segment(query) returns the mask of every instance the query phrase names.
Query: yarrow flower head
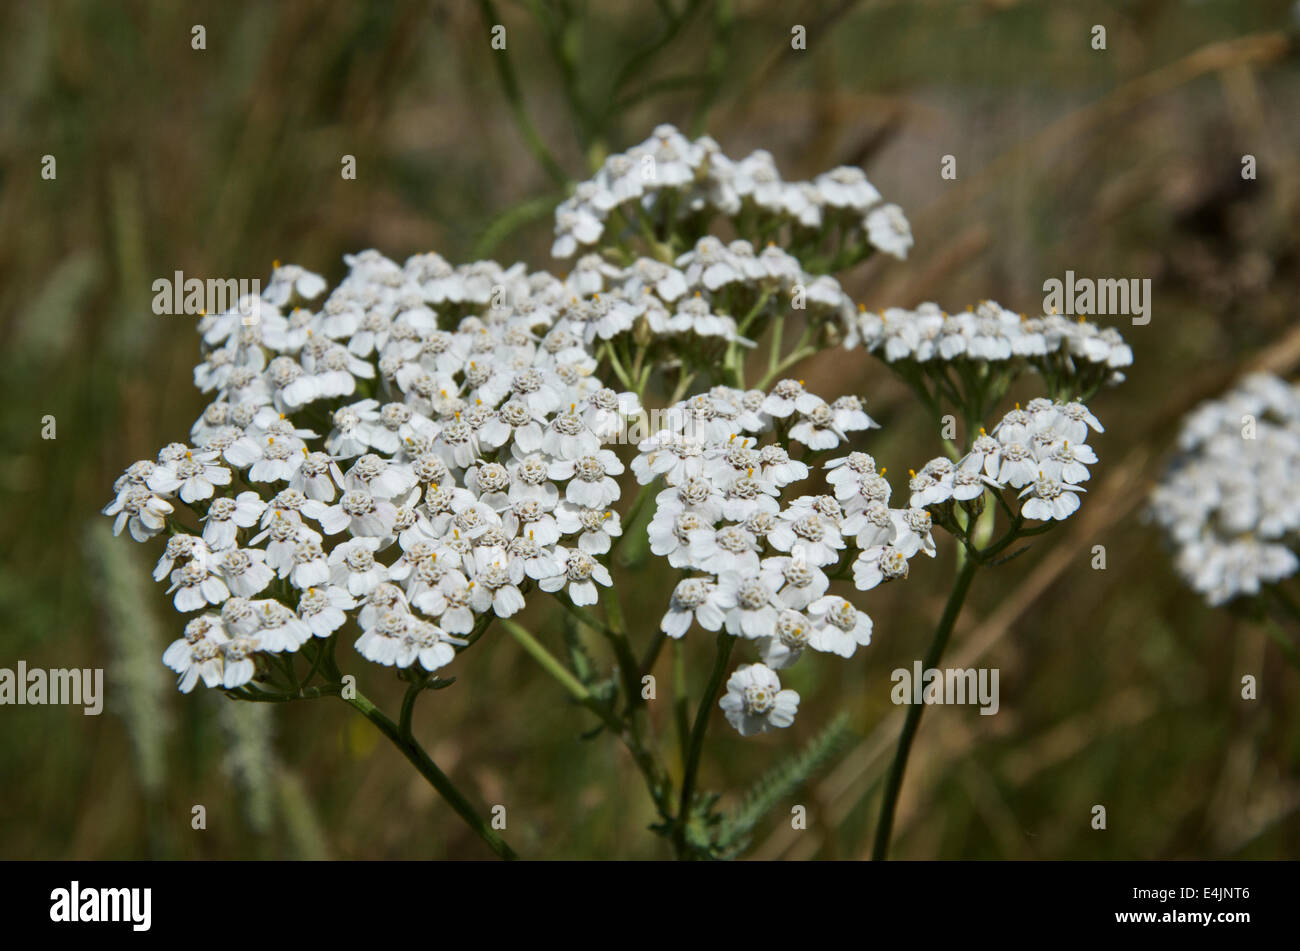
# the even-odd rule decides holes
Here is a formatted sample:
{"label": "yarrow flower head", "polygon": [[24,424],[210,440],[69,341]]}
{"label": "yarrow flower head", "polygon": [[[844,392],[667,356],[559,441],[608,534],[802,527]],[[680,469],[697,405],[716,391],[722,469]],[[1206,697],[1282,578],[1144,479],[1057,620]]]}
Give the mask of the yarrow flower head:
{"label": "yarrow flower head", "polygon": [[[341,630],[349,617],[359,626],[358,653],[379,664],[432,670],[451,662],[462,639],[492,616],[510,617],[523,606],[526,588],[561,592],[583,606],[596,603],[598,587],[611,584],[607,568],[595,560],[621,531],[614,513],[623,463],[602,445],[642,411],[635,395],[602,386],[585,345],[608,330],[615,297],[585,299],[596,337],[575,333],[571,287],[553,278],[487,262],[454,269],[436,255],[416,255],[401,265],[371,250],[347,257],[349,276],[314,306],[327,287],[321,278],[295,266],[276,267],[252,334],[209,318],[200,321],[205,356],[194,378],[211,400],[191,430],[194,444],[172,443],[153,460],[136,463],[119,479],[105,512],[139,541],[166,532],[170,539],[157,571],[182,614],[200,613],[183,648],[173,645],[166,657],[187,691],[199,682],[229,690],[275,676],[270,658]],[[514,306],[495,306],[494,289]]]}
{"label": "yarrow flower head", "polygon": [[732,726],[743,736],[766,732],[772,729],[788,727],[793,723],[800,697],[794,690],[782,689],[777,673],[763,663],[741,665],[731,676],[726,685],[726,692],[719,704]]}
{"label": "yarrow flower head", "polygon": [[1300,388],[1268,373],[1249,376],[1223,397],[1203,403],[1185,418],[1178,440],[1179,453],[1151,495],[1149,510],[1173,548],[1175,568],[1180,576],[1211,605],[1221,605],[1240,597],[1257,595],[1300,570],[1296,549],[1300,538],[1300,504],[1293,489],[1300,478]]}
{"label": "yarrow flower head", "polygon": [[1023,372],[1032,371],[1044,378],[1052,398],[1088,397],[1103,385],[1123,382],[1123,369],[1133,363],[1132,351],[1114,327],[1101,328],[1082,317],[1072,320],[1055,314],[1033,317],[1015,313],[988,299],[962,312],[950,313],[929,302],[915,309],[887,308],[874,313],[860,309],[844,342],[847,347],[863,346],[887,362],[915,386],[922,380],[930,382],[921,394],[926,400],[960,400],[979,420],[999,400],[1013,380]]}
{"label": "yarrow flower head", "polygon": [[[673,590],[660,629],[673,638],[683,637],[693,626],[750,640],[768,663],[782,668],[796,662],[805,648],[846,657],[870,642],[873,620],[846,598],[826,596],[830,573],[887,557],[884,572],[869,576],[853,567],[854,582],[864,590],[907,575],[907,561],[918,553],[935,554],[926,511],[888,509],[889,489],[871,457],[859,451],[826,462],[827,484],[824,493],[795,495],[787,490],[812,475],[807,463],[790,457],[789,447],[802,441],[804,454],[832,449],[874,425],[858,396],[841,397],[829,404],[794,379],[780,381],[764,394],[717,385],[705,395],[670,406],[663,416],[682,431],[665,430],[642,441],[630,469],[643,486],[660,481],[648,527],[652,551],[689,575]],[[817,442],[799,438],[799,427],[811,419],[822,421],[830,438]],[[755,721],[728,716],[737,728],[752,731]],[[883,515],[874,523],[874,505]]]}
{"label": "yarrow flower head", "polygon": [[[730,219],[733,227],[753,216],[769,234],[783,228],[793,242],[834,226],[841,231],[841,248],[845,237],[903,259],[912,242],[909,224],[898,205],[884,205],[880,194],[859,167],[843,166],[818,175],[813,181],[789,182],[782,178],[770,153],[761,149],[738,161],[727,157],[713,139],[704,137],[691,141],[670,124],[660,125],[646,141],[607,158],[593,179],[578,186],[572,198],[557,208],[553,256],[567,258],[604,240],[614,220],[645,215],[650,221],[667,219],[668,230],[675,230],[677,218],[697,221],[718,216]],[[712,272],[705,282],[718,285],[745,268],[721,253],[715,258],[701,264],[700,270]],[[753,237],[742,229],[741,237]]]}
{"label": "yarrow flower head", "polygon": [[[409,749],[412,709],[421,690],[451,685],[440,673],[477,642],[505,631],[631,749],[677,848],[719,857],[713,796],[693,794],[694,760],[676,805],[665,799],[664,777],[635,718],[644,714],[637,687],[667,638],[691,650],[703,631],[720,652],[699,717],[719,708],[743,737],[791,726],[801,699],[779,679],[804,657],[852,660],[906,625],[867,612],[878,588],[910,579],[916,557],[940,558],[945,532],[961,547],[958,588],[1021,536],[1043,532],[1078,510],[1098,458],[1091,444],[1104,429],[1086,401],[1133,361],[1119,332],[1052,315],[1028,319],[987,301],[954,316],[931,304],[871,313],[857,306],[834,275],[878,252],[904,260],[913,242],[907,219],[856,167],[841,167],[800,182],[785,181],[766,150],[733,160],[710,138],[690,139],[665,124],[639,145],[612,155],[556,209],[553,256],[563,260],[563,275],[485,260],[456,266],[434,252],[396,261],[373,249],[343,256],[347,273],[335,287],[302,266],[276,264],[262,297],[197,321],[202,350],[192,378],[204,404],[187,437],[126,468],[104,510],[118,533],[161,548],[153,573],[184,620],[162,658],[185,693],[202,683],[239,699],[284,701],[347,690],[335,648],[348,642],[363,661],[396,671],[408,694],[392,731]],[[1215,418],[1198,416],[1188,451],[1204,453],[1204,474],[1181,476],[1158,500],[1199,569],[1195,584],[1218,598],[1296,570],[1290,546],[1300,511],[1288,502],[1297,400],[1290,388],[1253,383],[1246,402],[1276,416],[1264,433],[1270,456],[1232,455]],[[826,393],[794,368],[819,351],[860,347],[885,361],[933,411],[952,403],[966,431],[943,434],[947,455],[892,473],[867,450],[880,423],[860,393]],[[645,661],[632,649],[618,569],[641,564],[649,550],[673,577],[646,613],[659,623]],[[526,608],[548,600],[574,617],[567,644],[572,672],[518,622]],[[1011,383],[1026,370],[1040,374],[1047,393],[992,420]],[[619,660],[616,675],[600,679],[582,640],[604,635]],[[750,655],[717,691],[735,645]],[[990,540],[999,512],[1008,520],[1004,536]]]}

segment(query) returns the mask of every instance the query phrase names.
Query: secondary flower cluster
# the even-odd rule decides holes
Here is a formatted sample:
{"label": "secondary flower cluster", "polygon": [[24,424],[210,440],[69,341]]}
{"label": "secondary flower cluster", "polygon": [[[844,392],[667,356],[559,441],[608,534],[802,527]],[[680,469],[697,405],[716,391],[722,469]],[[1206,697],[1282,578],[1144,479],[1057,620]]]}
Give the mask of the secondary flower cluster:
{"label": "secondary flower cluster", "polygon": [[782,380],[768,393],[720,387],[669,408],[669,426],[641,443],[631,468],[639,484],[664,480],[648,527],[652,551],[686,574],[673,591],[660,628],[672,638],[682,637],[694,623],[708,632],[721,630],[753,641],[763,663],[743,666],[733,674],[721,704],[729,720],[743,736],[791,724],[799,699],[795,691],[781,690],[777,670],[796,662],[806,649],[849,657],[872,637],[872,619],[845,599],[828,593],[831,577],[852,565],[856,586],[864,590],[908,574],[908,560],[919,552],[935,555],[929,514],[921,508],[890,509],[890,486],[870,455],[856,451],[827,462],[829,493],[783,499],[784,490],[809,478],[810,466],[788,454],[792,442],[817,452],[833,450],[855,432],[875,426],[856,397],[846,395],[829,404],[794,380]]}
{"label": "secondary flower cluster", "polygon": [[936,457],[912,475],[909,485],[912,507],[944,506],[954,502],[970,502],[981,498],[986,487],[998,491],[1010,486],[1022,501],[1019,514],[1024,519],[1040,521],[1063,520],[1077,510],[1080,504],[1077,493],[1087,491],[1078,484],[1091,478],[1088,468],[1099,460],[1086,441],[1091,432],[1104,432],[1100,423],[1083,403],[1035,398],[1022,410],[1018,404],[988,434],[982,428],[970,451],[956,463],[945,457]]}
{"label": "secondary flower cluster", "polygon": [[1051,384],[1061,380],[1069,381],[1077,392],[1088,392],[1103,383],[1118,383],[1124,379],[1121,369],[1132,364],[1133,353],[1116,328],[1101,328],[1081,317],[1073,320],[1054,314],[1031,318],[1013,312],[990,300],[959,313],[947,313],[931,302],[914,309],[890,308],[877,313],[861,312],[844,344],[851,348],[860,344],[899,370],[943,374],[945,365],[975,362],[988,365],[993,371],[1011,376],[1025,368],[1037,370]]}
{"label": "secondary flower cluster", "polygon": [[857,236],[870,246],[902,259],[912,244],[911,228],[898,205],[882,203],[881,195],[858,167],[843,166],[818,175],[813,181],[789,182],[783,180],[770,153],[759,149],[740,161],[728,158],[713,139],[704,137],[691,141],[671,125],[659,125],[645,142],[607,158],[592,180],[580,183],[571,197],[557,207],[553,256],[567,259],[581,249],[609,241],[607,230],[615,220],[628,228],[643,213],[669,231],[692,229],[703,233],[713,215],[727,216],[746,238],[766,237],[785,230],[795,237],[806,237],[836,227],[846,236]]}
{"label": "secondary flower cluster", "polygon": [[557,326],[571,332],[591,348],[614,339],[662,344],[647,355],[653,365],[685,360],[697,364],[710,361],[710,344],[722,345],[734,341],[753,346],[741,333],[761,334],[772,315],[794,311],[815,328],[830,324],[839,338],[854,332],[857,308],[836,279],[828,275],[815,276],[805,272],[797,258],[771,243],[758,253],[748,241],[739,238],[726,244],[712,235],[704,235],[672,264],[641,256],[624,268],[592,253],[579,258],[564,280],[574,295],[551,306]]}
{"label": "secondary flower cluster", "polygon": [[1264,585],[1276,584],[1300,568],[1295,549],[1300,528],[1300,507],[1294,487],[1300,483],[1300,388],[1267,373],[1249,376],[1224,397],[1203,403],[1184,420],[1178,443],[1181,452],[1151,496],[1150,510],[1174,547],[1176,571],[1212,605],[1221,605],[1241,595],[1258,595]]}

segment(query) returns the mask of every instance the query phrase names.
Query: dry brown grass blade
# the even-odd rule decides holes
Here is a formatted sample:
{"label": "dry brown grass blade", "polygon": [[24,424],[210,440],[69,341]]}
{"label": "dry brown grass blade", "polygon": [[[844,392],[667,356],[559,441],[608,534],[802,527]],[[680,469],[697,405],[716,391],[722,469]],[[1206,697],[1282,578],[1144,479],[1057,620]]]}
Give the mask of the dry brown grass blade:
{"label": "dry brown grass blade", "polygon": [[[761,98],[756,93],[768,85],[778,71],[798,61],[796,57],[790,56],[790,49],[784,45],[777,45],[759,68],[753,71],[742,89],[735,98],[723,121],[729,124],[738,124],[748,117]],[[831,5],[816,3],[807,4],[793,23],[808,23],[808,36],[815,38],[828,34],[831,27],[851,11],[860,0],[841,0],[837,4]],[[815,19],[808,16],[815,13]]]}
{"label": "dry brown grass blade", "polygon": [[964,204],[1016,172],[1030,156],[1060,148],[1084,133],[1095,130],[1146,102],[1166,94],[1189,82],[1206,75],[1249,65],[1260,66],[1281,60],[1290,51],[1291,41],[1283,32],[1269,32],[1210,43],[1175,61],[1127,82],[1101,98],[1059,119],[1000,155],[988,165],[946,193],[944,197],[923,209],[921,217],[945,217],[956,207]]}

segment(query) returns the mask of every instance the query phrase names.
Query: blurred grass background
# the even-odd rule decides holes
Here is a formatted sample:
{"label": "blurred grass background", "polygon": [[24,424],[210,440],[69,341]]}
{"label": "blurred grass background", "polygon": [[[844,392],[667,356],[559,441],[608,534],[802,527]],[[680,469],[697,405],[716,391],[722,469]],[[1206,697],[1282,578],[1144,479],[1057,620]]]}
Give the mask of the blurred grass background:
{"label": "blurred grass background", "polygon": [[[483,858],[488,853],[371,727],[337,701],[258,707],[176,692],[158,657],[181,624],[148,572],[158,552],[110,536],[99,513],[121,468],[185,433],[204,403],[190,381],[198,341],[186,319],[153,316],[151,281],[168,275],[265,277],[276,257],[340,278],[343,253],[373,246],[397,260],[431,249],[458,263],[483,254],[549,267],[550,207],[564,191],[528,148],[502,88],[488,23],[504,23],[521,105],[567,179],[586,178],[591,157],[638,142],[661,120],[712,134],[733,158],[768,147],[788,179],[855,163],[912,218],[917,243],[907,263],[867,263],[843,281],[870,308],[935,300],[953,309],[986,297],[1032,312],[1049,276],[1151,277],[1155,295],[1148,327],[1120,326],[1137,354],[1129,381],[1094,402],[1107,428],[1084,512],[1015,561],[980,577],[944,664],[1000,667],[1001,714],[983,718],[971,707],[928,710],[908,772],[893,855],[914,858],[1289,858],[1300,853],[1300,685],[1257,629],[1204,607],[1179,586],[1140,506],[1184,411],[1252,365],[1294,371],[1300,282],[1300,81],[1287,0],[887,2],[330,3],[13,1],[0,8],[0,493],[2,665],[106,667],[109,689],[104,717],[65,707],[0,709],[0,858]],[[664,857],[635,768],[608,740],[579,740],[590,721],[502,635],[455,662],[456,684],[420,704],[416,735],[476,802],[508,806],[508,840],[526,857]],[[805,660],[787,680],[804,695],[798,723],[783,734],[744,741],[714,718],[701,781],[733,799],[768,766],[845,710],[857,738],[837,764],[793,800],[808,806],[809,829],[793,833],[782,810],[757,830],[755,857],[858,858],[868,852],[879,780],[899,724],[888,673],[921,655],[952,576],[951,550],[898,584],[857,599],[875,618],[875,642],[848,662]],[[875,359],[841,351],[820,356],[804,373],[824,395],[857,390],[885,428],[866,447],[890,467],[916,465],[940,451],[935,423]],[[369,697],[394,710],[401,685],[345,649],[341,656]],[[649,571],[623,596],[630,617],[659,617],[668,587]],[[557,649],[559,621],[544,604],[528,620]],[[712,645],[696,637],[690,653],[697,696]],[[1259,677],[1259,700],[1240,700],[1242,675]],[[660,733],[671,732],[669,703],[652,704]],[[1241,180],[1241,156],[1258,157],[1258,181]],[[808,28],[808,50],[790,50],[792,25]],[[957,181],[939,178],[942,155],[957,157]],[[1108,830],[1090,828],[1092,805],[1107,806]],[[1107,50],[1090,48],[1092,24],[1107,26]],[[340,179],[342,155],[357,156],[357,180]],[[57,180],[40,179],[42,155],[57,157]],[[39,438],[44,415],[57,417],[57,440]],[[190,829],[193,805],[206,806],[207,830]],[[205,25],[207,50],[191,49],[192,25]],[[1091,569],[1092,546],[1106,546],[1107,570]],[[658,8],[689,11],[670,26]]]}

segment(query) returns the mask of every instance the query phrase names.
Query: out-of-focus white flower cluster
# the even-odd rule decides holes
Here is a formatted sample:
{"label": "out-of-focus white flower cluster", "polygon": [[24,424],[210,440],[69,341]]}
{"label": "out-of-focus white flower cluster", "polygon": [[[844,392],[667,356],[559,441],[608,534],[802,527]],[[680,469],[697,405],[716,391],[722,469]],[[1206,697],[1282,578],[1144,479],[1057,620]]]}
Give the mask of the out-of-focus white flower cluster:
{"label": "out-of-focus white flower cluster", "polygon": [[656,222],[664,233],[705,233],[715,215],[729,218],[741,237],[764,241],[779,236],[792,247],[836,229],[841,233],[840,244],[857,239],[864,251],[874,248],[903,259],[913,242],[909,223],[898,205],[882,203],[881,195],[858,167],[843,166],[818,175],[813,181],[789,182],[783,180],[769,151],[757,150],[739,161],[728,158],[713,139],[704,137],[691,141],[670,124],[658,126],[645,142],[607,158],[592,180],[579,183],[573,195],[557,208],[553,256],[566,259],[584,248],[611,241],[610,228],[635,232],[637,223],[650,230]]}
{"label": "out-of-focus white flower cluster", "polygon": [[1268,373],[1249,376],[1224,397],[1202,404],[1185,418],[1179,438],[1180,453],[1151,496],[1150,510],[1175,549],[1175,569],[1210,605],[1221,605],[1237,597],[1258,595],[1264,585],[1276,584],[1300,568],[1295,549],[1300,528],[1300,504],[1295,487],[1300,484],[1300,388]]}
{"label": "out-of-focus white flower cluster", "polygon": [[[523,606],[525,590],[565,591],[578,605],[595,603],[597,585],[610,585],[608,569],[596,559],[622,530],[614,504],[623,463],[605,447],[641,409],[635,395],[606,389],[593,374],[596,362],[556,301],[572,299],[574,289],[551,277],[485,263],[452,269],[437,255],[415,256],[401,266],[372,251],[348,257],[349,275],[318,309],[281,310],[294,296],[322,292],[325,283],[298,268],[278,268],[262,298],[199,321],[206,353],[193,378],[213,398],[191,430],[192,445],[176,443],[126,469],[105,512],[139,541],[166,530],[170,536],[154,577],[170,581],[176,609],[195,616],[165,657],[186,692],[198,682],[233,689],[254,679],[261,655],[296,650],[313,637],[329,637],[354,615],[362,632],[355,649],[378,664],[438,669],[489,614],[507,618]],[[197,525],[175,517],[177,499],[195,512]],[[492,297],[501,287],[518,306],[495,307]]]}

